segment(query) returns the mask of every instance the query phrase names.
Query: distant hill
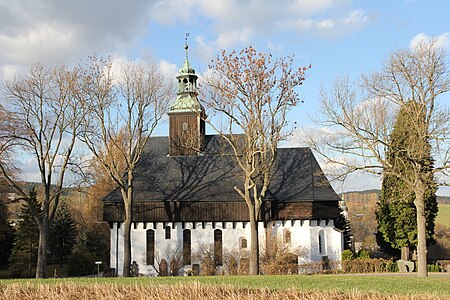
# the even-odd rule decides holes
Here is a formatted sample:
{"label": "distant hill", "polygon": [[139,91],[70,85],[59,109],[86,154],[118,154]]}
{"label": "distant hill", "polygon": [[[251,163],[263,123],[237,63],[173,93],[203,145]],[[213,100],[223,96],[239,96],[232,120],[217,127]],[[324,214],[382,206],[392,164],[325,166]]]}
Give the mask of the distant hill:
{"label": "distant hill", "polygon": [[[6,205],[9,211],[9,215],[8,219],[15,220],[19,219],[19,215],[21,211],[21,206],[25,205],[25,201],[20,199],[19,195],[12,187],[5,183],[0,183],[0,201],[3,201]],[[19,182],[18,184],[22,187],[25,192],[30,191],[34,186],[38,191],[43,189],[42,183],[32,182]],[[63,188],[63,192],[61,194],[62,197],[67,196],[75,189],[73,188]]]}
{"label": "distant hill", "polygon": [[[374,211],[375,212],[380,193],[380,190],[373,189],[373,190],[358,191],[354,191],[346,192],[339,195],[343,198],[348,209],[349,216],[352,216],[364,214],[370,214],[374,219],[375,217]],[[448,227],[450,226],[450,221],[446,220],[450,214],[450,196],[437,196],[437,201],[439,205],[439,212],[437,217],[436,222]]]}
{"label": "distant hill", "polygon": [[[352,191],[346,192],[339,194],[341,198],[344,196],[345,201],[351,203],[364,203],[369,202],[369,203],[374,201],[377,202],[380,195],[380,190],[374,189],[370,189],[372,190],[356,191]],[[437,198],[437,202],[440,204],[450,204],[450,196],[442,196],[438,195]]]}
{"label": "distant hill", "polygon": [[440,204],[450,204],[450,196],[437,196],[437,202]]}

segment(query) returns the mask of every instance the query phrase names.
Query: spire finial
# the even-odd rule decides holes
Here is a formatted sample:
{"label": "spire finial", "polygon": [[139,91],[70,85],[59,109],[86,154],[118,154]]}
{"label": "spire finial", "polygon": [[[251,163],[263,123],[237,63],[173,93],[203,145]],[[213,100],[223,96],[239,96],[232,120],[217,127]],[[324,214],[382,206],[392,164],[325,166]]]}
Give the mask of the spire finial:
{"label": "spire finial", "polygon": [[188,42],[189,32],[185,31],[185,46],[184,46],[186,53],[186,61],[188,61]]}

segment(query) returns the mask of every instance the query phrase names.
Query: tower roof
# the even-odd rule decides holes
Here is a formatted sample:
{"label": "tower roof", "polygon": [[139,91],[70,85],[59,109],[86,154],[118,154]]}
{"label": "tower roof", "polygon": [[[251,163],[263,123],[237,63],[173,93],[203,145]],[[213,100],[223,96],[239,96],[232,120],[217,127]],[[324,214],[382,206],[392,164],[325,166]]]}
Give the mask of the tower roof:
{"label": "tower roof", "polygon": [[204,110],[197,98],[197,75],[195,75],[195,70],[190,64],[188,58],[188,49],[187,38],[189,34],[186,33],[184,50],[187,52],[183,66],[179,70],[178,75],[176,76],[178,83],[178,89],[177,98],[174,103],[170,107],[169,113],[174,113],[197,112],[204,113]]}
{"label": "tower roof", "polygon": [[177,77],[185,75],[195,75],[195,70],[190,64],[188,60],[188,59],[187,55],[183,65],[179,70],[178,72],[178,76]]}
{"label": "tower roof", "polygon": [[173,113],[192,112],[203,112],[204,110],[195,95],[187,94],[179,94],[176,100],[170,107],[169,113]]}

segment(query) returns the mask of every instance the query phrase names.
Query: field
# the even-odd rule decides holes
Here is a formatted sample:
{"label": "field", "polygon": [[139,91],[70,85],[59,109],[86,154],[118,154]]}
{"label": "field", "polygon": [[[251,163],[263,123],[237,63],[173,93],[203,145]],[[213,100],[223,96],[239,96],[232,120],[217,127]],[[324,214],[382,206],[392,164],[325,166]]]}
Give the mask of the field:
{"label": "field", "polygon": [[30,280],[0,280],[0,299],[16,300],[29,299],[59,299],[63,300],[76,299],[125,299],[129,300],[146,299],[176,300],[187,299],[332,299],[391,299],[395,300],[418,299],[450,299],[450,276],[439,277],[420,278],[398,275],[315,275],[269,276],[236,276],[214,277],[177,277],[155,278],[138,278],[62,279]]}
{"label": "field", "polygon": [[450,228],[450,204],[439,204],[439,210],[438,215],[436,219],[436,223],[438,223]]}

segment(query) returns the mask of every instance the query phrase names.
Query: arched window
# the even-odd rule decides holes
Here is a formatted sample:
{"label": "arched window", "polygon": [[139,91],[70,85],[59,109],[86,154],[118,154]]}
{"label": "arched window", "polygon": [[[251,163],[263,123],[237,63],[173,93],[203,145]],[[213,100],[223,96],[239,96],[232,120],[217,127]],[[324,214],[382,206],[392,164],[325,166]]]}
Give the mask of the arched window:
{"label": "arched window", "polygon": [[223,253],[222,236],[222,232],[220,229],[216,229],[215,231],[214,229],[214,261],[216,266],[218,265],[222,265],[223,257]]}
{"label": "arched window", "polygon": [[165,226],[165,239],[171,239],[171,227],[169,226]]}
{"label": "arched window", "polygon": [[320,230],[318,236],[318,240],[319,252],[320,254],[324,254],[326,251],[326,245],[325,234],[324,230]]}
{"label": "arched window", "polygon": [[241,243],[240,241],[241,249],[246,249],[247,247],[247,239],[243,238],[241,238]]}
{"label": "arched window", "polygon": [[155,234],[154,230],[150,230],[152,229],[146,231],[146,261],[147,265],[154,265],[155,257]]}
{"label": "arched window", "polygon": [[284,232],[284,243],[287,244],[291,243],[291,234],[290,230],[287,230],[287,228]]}
{"label": "arched window", "polygon": [[191,263],[191,232],[189,229],[185,229],[183,232],[183,264],[186,265],[190,265]]}

